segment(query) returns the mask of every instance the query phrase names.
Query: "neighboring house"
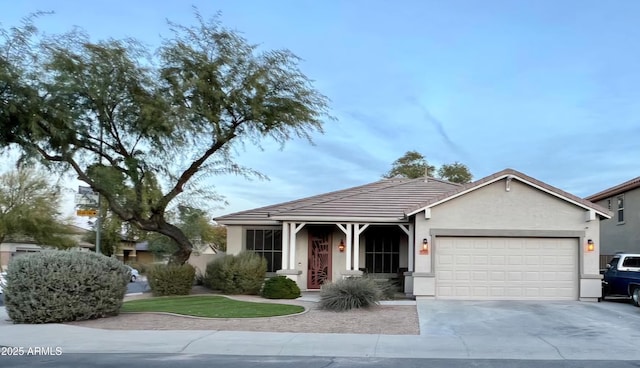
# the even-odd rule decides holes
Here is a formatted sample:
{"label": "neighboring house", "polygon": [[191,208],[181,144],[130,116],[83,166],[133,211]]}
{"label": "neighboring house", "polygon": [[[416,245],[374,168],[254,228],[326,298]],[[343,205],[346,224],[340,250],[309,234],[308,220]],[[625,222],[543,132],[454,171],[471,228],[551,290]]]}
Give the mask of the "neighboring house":
{"label": "neighboring house", "polygon": [[379,277],[404,276],[404,292],[419,298],[466,299],[596,300],[601,294],[601,276],[599,272],[599,222],[612,216],[606,209],[511,169],[507,169],[464,186],[437,179],[388,179],[357,187],[223,216],[215,219],[219,223],[227,226],[227,253],[234,254],[246,249],[255,251],[266,258],[270,272],[284,275],[296,281],[302,289],[313,290],[332,280],[369,273]]}
{"label": "neighboring house", "polygon": [[158,255],[154,253],[149,249],[149,245],[148,241],[143,241],[135,243],[135,254],[136,260],[130,259],[130,261],[134,261],[141,264],[150,265],[156,263],[165,263],[167,256]]}
{"label": "neighboring house", "polygon": [[640,253],[640,177],[635,178],[587,197],[586,199],[599,205],[613,212],[613,218],[601,222],[601,253],[604,265],[616,252]]}
{"label": "neighboring house", "polygon": [[[7,267],[10,260],[15,257],[24,254],[34,252],[38,252],[47,247],[46,245],[39,245],[30,238],[23,236],[8,236],[4,243],[0,243],[0,269],[5,270]],[[95,245],[82,240],[84,236],[89,230],[73,225],[68,225],[67,227],[69,231],[68,235],[75,240],[76,244],[77,244],[75,248],[84,251],[88,251],[94,248]]]}
{"label": "neighboring house", "polygon": [[137,254],[137,250],[136,248],[138,243],[134,240],[128,238],[124,236],[121,236],[120,242],[116,250],[114,255],[115,255],[117,259],[121,260],[123,263],[138,262]]}

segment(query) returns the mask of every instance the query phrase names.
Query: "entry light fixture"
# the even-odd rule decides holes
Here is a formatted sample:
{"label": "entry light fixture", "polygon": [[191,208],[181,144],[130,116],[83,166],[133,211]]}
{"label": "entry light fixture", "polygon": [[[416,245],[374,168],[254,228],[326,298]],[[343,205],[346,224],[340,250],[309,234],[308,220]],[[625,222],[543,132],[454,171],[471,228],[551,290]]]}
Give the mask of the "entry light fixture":
{"label": "entry light fixture", "polygon": [[345,251],[345,247],[344,240],[341,239],[340,243],[338,247],[338,248],[340,252],[344,252]]}
{"label": "entry light fixture", "polygon": [[429,246],[428,239],[426,238],[424,238],[422,244],[422,246],[420,250],[420,254],[429,254]]}
{"label": "entry light fixture", "polygon": [[592,239],[588,239],[587,242],[587,246],[586,248],[587,252],[593,252],[595,249],[595,244],[593,240]]}

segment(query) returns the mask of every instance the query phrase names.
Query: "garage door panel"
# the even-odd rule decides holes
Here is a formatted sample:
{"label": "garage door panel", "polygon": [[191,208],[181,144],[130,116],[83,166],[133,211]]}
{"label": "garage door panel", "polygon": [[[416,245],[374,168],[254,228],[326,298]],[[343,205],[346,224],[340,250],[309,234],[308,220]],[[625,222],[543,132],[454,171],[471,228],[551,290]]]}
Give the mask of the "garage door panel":
{"label": "garage door panel", "polygon": [[438,237],[435,249],[435,268],[437,288],[436,294],[437,298],[476,299],[544,299],[577,300],[578,276],[577,260],[578,256],[578,243],[576,239],[516,238],[490,238]]}

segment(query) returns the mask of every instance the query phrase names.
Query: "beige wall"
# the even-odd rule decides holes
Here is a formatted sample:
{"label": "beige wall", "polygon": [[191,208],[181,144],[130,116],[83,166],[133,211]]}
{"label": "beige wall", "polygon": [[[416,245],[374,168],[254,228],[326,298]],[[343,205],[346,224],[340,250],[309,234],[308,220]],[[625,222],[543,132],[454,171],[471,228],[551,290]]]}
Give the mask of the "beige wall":
{"label": "beige wall", "polygon": [[238,254],[244,247],[244,235],[243,226],[235,225],[230,225],[226,227],[227,229],[227,253],[234,255]]}
{"label": "beige wall", "polygon": [[[483,230],[487,232],[507,236],[546,236],[551,236],[556,231],[571,231],[579,233],[580,248],[575,251],[579,252],[580,274],[580,283],[583,287],[580,296],[585,298],[596,297],[593,293],[600,281],[596,276],[599,275],[599,221],[586,221],[589,211],[513,179],[510,184],[510,191],[505,191],[506,181],[502,180],[431,208],[431,219],[425,219],[425,212],[416,213],[416,239],[415,268],[416,276],[414,293],[417,295],[434,296],[435,284],[432,265],[437,247],[437,237],[435,233],[453,229]],[[420,246],[424,237],[429,239],[431,249],[428,256],[419,254]],[[597,244],[594,252],[585,253],[586,239],[593,239]]]}
{"label": "beige wall", "polygon": [[7,268],[9,263],[16,253],[17,252],[40,252],[43,248],[37,245],[28,243],[2,243],[0,246],[0,267],[4,272]]}
{"label": "beige wall", "polygon": [[226,254],[224,252],[220,252],[216,254],[204,254],[194,255],[193,252],[188,260],[188,263],[195,267],[197,271],[203,275],[205,274],[207,264],[220,257],[222,257]]}

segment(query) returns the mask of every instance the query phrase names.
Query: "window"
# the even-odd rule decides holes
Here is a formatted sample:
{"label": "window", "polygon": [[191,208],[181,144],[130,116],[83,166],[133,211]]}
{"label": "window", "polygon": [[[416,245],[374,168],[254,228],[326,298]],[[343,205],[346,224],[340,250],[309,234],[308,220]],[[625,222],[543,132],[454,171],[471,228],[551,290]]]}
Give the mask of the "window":
{"label": "window", "polygon": [[246,249],[254,252],[264,257],[267,261],[267,272],[275,272],[282,268],[282,231],[279,229],[246,229]]}
{"label": "window", "polygon": [[617,199],[617,211],[618,223],[620,223],[624,222],[624,196],[618,196]]}
{"label": "window", "polygon": [[397,231],[389,229],[381,229],[379,230],[371,229],[367,234],[365,238],[366,242],[365,255],[365,265],[367,272],[374,273],[397,273],[399,270],[399,249],[400,235]]}
{"label": "window", "polygon": [[622,266],[625,267],[631,267],[636,268],[640,267],[640,257],[627,256],[624,260]]}

